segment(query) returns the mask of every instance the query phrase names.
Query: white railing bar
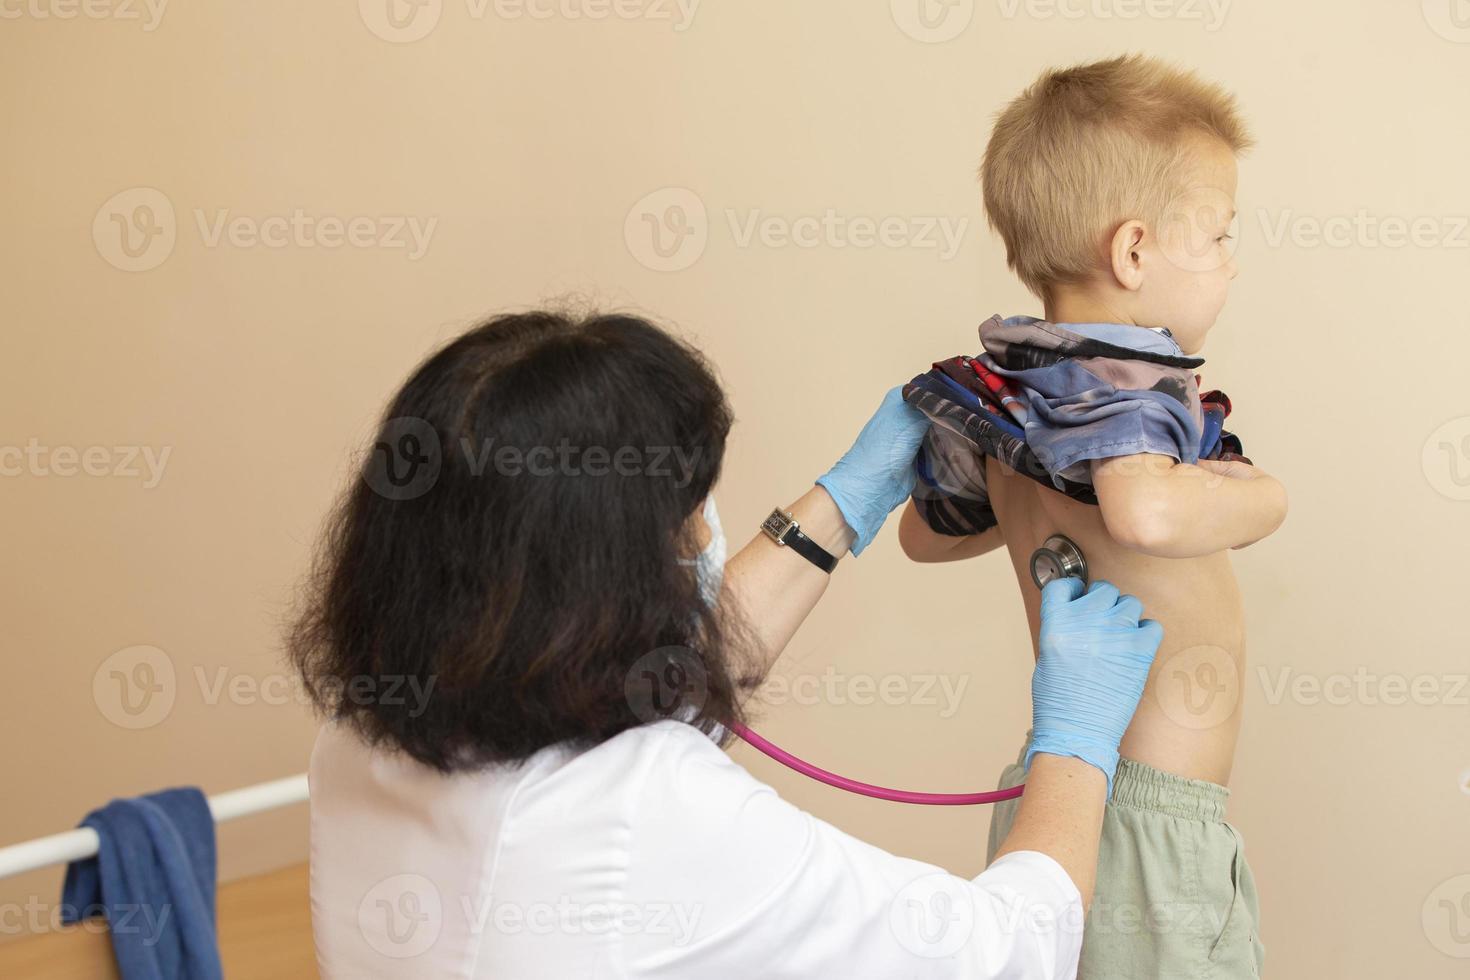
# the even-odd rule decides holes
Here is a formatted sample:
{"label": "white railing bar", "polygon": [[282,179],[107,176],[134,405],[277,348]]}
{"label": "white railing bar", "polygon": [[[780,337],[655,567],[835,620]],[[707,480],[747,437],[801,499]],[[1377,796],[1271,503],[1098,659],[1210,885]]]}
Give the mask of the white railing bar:
{"label": "white railing bar", "polygon": [[[92,828],[79,828],[68,831],[0,848],[0,879],[60,863],[65,863],[93,856],[98,852],[99,838]],[[308,799],[308,782],[306,773],[296,775],[219,794],[208,799],[211,814],[218,823],[303,802]]]}

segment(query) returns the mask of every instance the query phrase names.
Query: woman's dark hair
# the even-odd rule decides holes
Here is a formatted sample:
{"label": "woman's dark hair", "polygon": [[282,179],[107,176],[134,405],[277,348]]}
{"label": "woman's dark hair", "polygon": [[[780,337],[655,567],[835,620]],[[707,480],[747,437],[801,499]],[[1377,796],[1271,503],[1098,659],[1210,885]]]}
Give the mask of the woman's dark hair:
{"label": "woman's dark hair", "polygon": [[428,357],[391,401],[360,472],[329,521],[300,615],[289,637],[290,655],[318,708],[375,744],[392,746],[443,772],[521,759],[564,739],[586,747],[658,717],[677,716],[709,733],[740,720],[740,700],[759,678],[737,675],[737,621],[704,602],[693,564],[689,518],[718,478],[732,415],[721,388],[700,352],[643,319],[628,315],[573,315],[542,311],[494,317]]}

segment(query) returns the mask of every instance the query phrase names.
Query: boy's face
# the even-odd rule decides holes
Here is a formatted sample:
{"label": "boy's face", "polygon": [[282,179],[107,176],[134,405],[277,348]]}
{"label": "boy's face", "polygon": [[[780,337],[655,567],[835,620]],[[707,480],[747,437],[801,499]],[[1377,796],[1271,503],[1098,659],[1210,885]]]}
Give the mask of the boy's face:
{"label": "boy's face", "polygon": [[1143,249],[1144,277],[1138,300],[1142,308],[1137,322],[1168,327],[1186,354],[1198,353],[1224,304],[1231,280],[1239,273],[1234,258],[1235,239],[1231,229],[1235,214],[1237,171],[1235,157],[1224,143],[1213,140],[1199,140],[1191,151],[1193,160],[1183,185],[1187,188],[1169,203],[1149,248]]}

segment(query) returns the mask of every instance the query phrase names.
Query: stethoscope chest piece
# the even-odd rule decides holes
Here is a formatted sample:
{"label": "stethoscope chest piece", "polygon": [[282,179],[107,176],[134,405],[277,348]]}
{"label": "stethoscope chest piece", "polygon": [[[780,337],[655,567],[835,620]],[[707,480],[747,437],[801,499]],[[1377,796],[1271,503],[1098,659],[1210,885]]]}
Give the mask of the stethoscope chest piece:
{"label": "stethoscope chest piece", "polygon": [[1080,548],[1068,538],[1062,535],[1051,535],[1032,555],[1030,561],[1031,576],[1038,588],[1044,588],[1046,584],[1058,578],[1075,577],[1087,585],[1087,566]]}

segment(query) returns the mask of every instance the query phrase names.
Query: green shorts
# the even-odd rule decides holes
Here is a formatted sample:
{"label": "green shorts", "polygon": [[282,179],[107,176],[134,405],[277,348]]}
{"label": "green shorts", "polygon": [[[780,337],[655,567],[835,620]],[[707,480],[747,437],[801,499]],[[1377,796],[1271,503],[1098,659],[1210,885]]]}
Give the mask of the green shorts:
{"label": "green shorts", "polygon": [[[1265,950],[1258,933],[1259,906],[1253,876],[1244,858],[1242,835],[1223,819],[1229,789],[1206,781],[1186,779],[1123,757],[1115,775],[1112,798],[1105,809],[1094,898],[1086,920],[1078,977],[1082,980],[1230,980],[1261,977]],[[1007,800],[994,806],[988,845],[987,864],[1009,832],[1020,801]],[[1024,781],[1024,743],[1017,761],[1003,770],[998,788],[1009,788]]]}

